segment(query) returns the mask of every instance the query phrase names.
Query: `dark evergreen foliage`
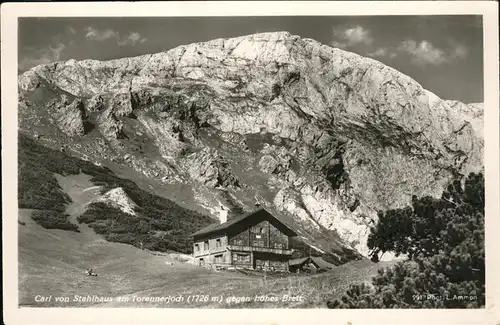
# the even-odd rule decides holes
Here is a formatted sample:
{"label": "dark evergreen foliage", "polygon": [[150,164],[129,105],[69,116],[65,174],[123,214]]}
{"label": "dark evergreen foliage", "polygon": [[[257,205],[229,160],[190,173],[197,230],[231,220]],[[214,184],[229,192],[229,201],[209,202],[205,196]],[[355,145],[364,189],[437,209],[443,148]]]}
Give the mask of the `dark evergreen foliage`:
{"label": "dark evergreen foliage", "polygon": [[72,231],[79,232],[77,225],[71,223],[68,219],[68,215],[57,211],[42,210],[32,212],[31,218],[43,227],[47,229],[57,229],[68,230]]}
{"label": "dark evergreen foliage", "polygon": [[118,177],[110,170],[40,145],[20,133],[19,140],[19,207],[44,210],[43,214],[32,217],[35,221],[45,227],[73,230],[69,225],[77,227],[69,222],[66,215],[62,213],[71,199],[62,191],[54,174],[66,175],[83,173],[91,176],[91,181],[96,185],[103,186],[103,192],[121,186],[128,196],[138,205],[137,216],[132,216],[112,207],[102,203],[91,203],[84,214],[77,219],[81,223],[86,223],[98,233],[103,235],[107,240],[126,243],[153,250],[164,251],[173,250],[186,253],[191,253],[190,234],[206,226],[212,222],[210,218],[197,212],[184,208],[165,198],[150,193],[143,190],[132,181]]}
{"label": "dark evergreen foliage", "polygon": [[418,198],[413,197],[412,206],[402,209],[391,210],[379,213],[379,222],[372,230],[367,244],[375,256],[388,251],[407,255],[408,259],[390,268],[380,270],[378,275],[369,283],[352,285],[341,299],[327,302],[328,308],[479,308],[485,306],[485,262],[484,239],[484,175],[472,173],[462,181],[457,179],[450,184],[439,200],[429,197]]}

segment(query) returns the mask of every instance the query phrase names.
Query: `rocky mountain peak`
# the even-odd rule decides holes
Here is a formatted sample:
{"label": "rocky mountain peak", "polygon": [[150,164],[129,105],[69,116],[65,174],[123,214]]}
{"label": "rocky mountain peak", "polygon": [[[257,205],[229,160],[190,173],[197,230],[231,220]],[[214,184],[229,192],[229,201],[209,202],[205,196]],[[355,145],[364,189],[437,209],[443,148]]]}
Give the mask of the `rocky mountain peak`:
{"label": "rocky mountain peak", "polygon": [[[69,141],[60,134],[68,132],[65,122],[46,115],[53,103],[69,108],[72,133],[78,137],[72,144],[77,150],[97,159],[113,160],[158,181],[191,187],[190,204],[204,207],[211,211],[222,202],[239,210],[252,210],[258,196],[259,202],[292,219],[310,238],[325,232],[363,253],[367,253],[366,241],[370,227],[377,219],[377,210],[407,206],[413,195],[439,195],[445,185],[453,176],[483,169],[482,106],[443,100],[407,76],[377,61],[284,32],[258,34],[185,45],[164,52],[107,61],[90,60],[58,62],[38,66],[19,76],[21,129],[37,131],[56,141]],[[81,133],[80,119],[94,126]],[[75,107],[84,110],[78,115]],[[77,101],[69,105],[68,98]]]}

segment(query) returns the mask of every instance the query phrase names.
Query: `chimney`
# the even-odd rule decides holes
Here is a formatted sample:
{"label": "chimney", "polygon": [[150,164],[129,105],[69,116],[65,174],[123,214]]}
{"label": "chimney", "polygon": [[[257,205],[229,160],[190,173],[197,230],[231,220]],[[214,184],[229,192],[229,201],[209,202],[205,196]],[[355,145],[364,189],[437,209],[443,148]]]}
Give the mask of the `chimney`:
{"label": "chimney", "polygon": [[224,206],[221,205],[221,209],[219,213],[219,219],[221,224],[225,223],[226,222],[227,222],[228,209],[227,211]]}

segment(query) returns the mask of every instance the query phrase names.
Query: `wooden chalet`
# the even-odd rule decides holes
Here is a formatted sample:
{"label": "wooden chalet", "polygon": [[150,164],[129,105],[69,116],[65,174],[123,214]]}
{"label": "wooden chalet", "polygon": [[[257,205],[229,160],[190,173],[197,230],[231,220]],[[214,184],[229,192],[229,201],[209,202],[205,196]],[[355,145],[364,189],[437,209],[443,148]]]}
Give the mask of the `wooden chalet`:
{"label": "wooden chalet", "polygon": [[293,252],[289,247],[289,238],[297,235],[294,231],[277,219],[264,208],[235,218],[224,222],[210,225],[194,233],[193,255],[198,265],[212,265],[226,267],[236,267],[260,270],[279,271],[288,271],[288,262]]}
{"label": "wooden chalet", "polygon": [[310,256],[308,257],[298,258],[289,261],[289,271],[295,273],[317,273],[327,271],[332,269],[336,266],[322,259],[321,257]]}

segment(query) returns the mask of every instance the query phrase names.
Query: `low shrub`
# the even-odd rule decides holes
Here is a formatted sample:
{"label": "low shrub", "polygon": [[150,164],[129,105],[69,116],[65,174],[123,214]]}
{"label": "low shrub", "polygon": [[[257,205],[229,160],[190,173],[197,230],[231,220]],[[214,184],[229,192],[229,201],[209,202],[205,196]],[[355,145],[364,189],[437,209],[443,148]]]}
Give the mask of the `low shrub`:
{"label": "low shrub", "polygon": [[131,244],[138,247],[143,247],[151,250],[162,251],[167,251],[172,250],[185,253],[192,253],[192,246],[189,237],[190,233],[194,231],[190,223],[179,220],[174,216],[170,216],[167,212],[163,213],[159,211],[151,212],[151,207],[143,208],[141,213],[133,215],[124,212],[117,208],[108,205],[102,202],[97,202],[89,205],[86,211],[77,218],[78,222],[88,224],[96,233],[103,234],[106,240]]}
{"label": "low shrub", "polygon": [[[88,224],[96,233],[104,235],[105,240],[128,243],[139,247],[141,242],[145,248],[162,251],[173,250],[186,253],[192,253],[190,234],[211,223],[210,218],[197,212],[181,207],[174,202],[141,189],[137,184],[130,180],[119,178],[108,168],[97,166],[90,162],[69,156],[65,153],[42,146],[23,134],[19,134],[19,207],[53,211],[62,214],[65,210],[67,204],[72,200],[62,190],[53,174],[67,175],[83,173],[91,176],[92,183],[97,186],[102,186],[104,192],[118,187],[122,187],[129,197],[139,206],[136,210],[137,215],[133,216],[102,203],[92,203],[82,215],[77,218],[78,222]],[[157,236],[158,232],[162,232],[162,236]]]}
{"label": "low shrub", "polygon": [[398,263],[393,267],[380,270],[369,284],[353,284],[343,297],[327,302],[328,308],[484,308],[486,300],[485,287],[484,204],[485,200],[484,175],[472,173],[462,179],[457,179],[450,183],[440,199],[429,197],[418,198],[413,197],[411,206],[379,213],[379,222],[372,229],[368,239],[368,247],[373,250],[373,256],[376,261],[379,253],[390,251],[400,254],[406,254],[408,259]]}
{"label": "low shrub", "polygon": [[71,223],[68,219],[68,215],[58,211],[44,210],[34,211],[30,217],[43,227],[47,229],[55,229],[68,230],[78,232],[80,232],[77,225]]}

